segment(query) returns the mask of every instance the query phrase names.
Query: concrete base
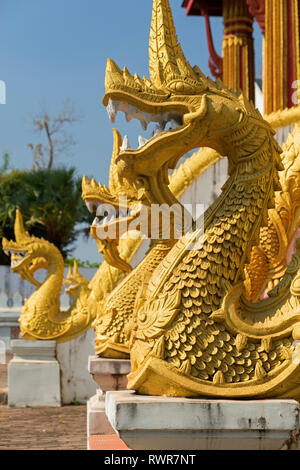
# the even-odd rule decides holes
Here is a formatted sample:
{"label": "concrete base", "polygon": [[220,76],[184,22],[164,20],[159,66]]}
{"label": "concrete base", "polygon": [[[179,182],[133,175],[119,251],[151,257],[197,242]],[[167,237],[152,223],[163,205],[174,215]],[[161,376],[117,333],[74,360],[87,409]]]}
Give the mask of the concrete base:
{"label": "concrete base", "polygon": [[107,418],[105,412],[105,396],[101,390],[97,390],[97,392],[87,403],[87,423],[88,437],[96,435],[110,435],[115,433]]}
{"label": "concrete base", "polygon": [[56,407],[61,406],[60,379],[60,370],[58,362],[55,358],[56,341],[38,341],[12,340],[11,345],[14,356],[8,365],[8,405],[12,407],[46,407],[44,406]]}
{"label": "concrete base", "polygon": [[62,404],[67,405],[71,404],[75,402],[85,404],[96,392],[97,386],[88,370],[88,360],[90,355],[94,353],[94,346],[95,332],[91,327],[89,330],[72,340],[62,343],[57,344],[56,349],[56,356],[59,363],[61,374],[61,394]]}
{"label": "concrete base", "polygon": [[87,402],[87,432],[88,436],[98,435],[113,434],[114,431],[106,417],[105,410],[105,398],[107,390],[124,390],[127,386],[127,376],[130,372],[131,368],[130,361],[121,359],[111,359],[99,358],[95,356],[89,356],[89,370],[99,387],[96,394]]}
{"label": "concrete base", "polygon": [[4,341],[6,353],[12,353],[11,346],[11,340],[18,337],[19,331],[19,325],[18,320],[20,316],[20,309],[18,308],[6,309],[0,308],[0,341]]}
{"label": "concrete base", "polygon": [[118,392],[107,392],[106,399],[106,413],[109,421],[119,436],[131,450],[139,450],[280,450],[299,428],[299,403],[293,400],[253,400],[249,401],[208,399],[193,399],[147,396],[138,395],[130,391],[120,391]]}

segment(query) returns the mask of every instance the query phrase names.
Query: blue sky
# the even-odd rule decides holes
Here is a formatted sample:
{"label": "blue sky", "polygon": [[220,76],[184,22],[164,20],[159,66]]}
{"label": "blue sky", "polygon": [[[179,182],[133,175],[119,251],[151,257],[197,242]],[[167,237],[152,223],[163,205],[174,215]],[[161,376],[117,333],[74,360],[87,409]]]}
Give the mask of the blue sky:
{"label": "blue sky", "polygon": [[[76,166],[79,175],[85,174],[107,184],[112,145],[112,125],[102,104],[105,70],[107,57],[112,57],[121,68],[126,65],[130,72],[148,76],[148,41],[152,7],[152,0],[117,0],[111,1],[94,0],[3,0],[1,4],[0,25],[0,79],[7,83],[7,105],[0,105],[0,156],[5,150],[10,152],[13,167],[30,168],[32,164],[32,154],[27,147],[28,143],[39,143],[39,136],[34,134],[30,119],[36,113],[45,110],[51,115],[58,114],[64,99],[69,98],[83,117],[79,123],[74,124],[70,130],[77,143],[72,155],[59,162]],[[171,0],[171,5],[179,38],[186,56],[192,65],[197,65],[209,76],[207,45],[203,17],[186,17],[181,0]],[[114,124],[120,131],[133,139],[142,132],[138,124],[133,121],[129,125],[121,115]],[[78,257],[94,261],[97,255],[96,245],[92,240],[88,245],[80,241],[74,253]],[[211,19],[216,49],[221,53],[223,27],[221,18]],[[261,76],[261,36],[255,24],[255,35],[257,56],[257,76]]]}

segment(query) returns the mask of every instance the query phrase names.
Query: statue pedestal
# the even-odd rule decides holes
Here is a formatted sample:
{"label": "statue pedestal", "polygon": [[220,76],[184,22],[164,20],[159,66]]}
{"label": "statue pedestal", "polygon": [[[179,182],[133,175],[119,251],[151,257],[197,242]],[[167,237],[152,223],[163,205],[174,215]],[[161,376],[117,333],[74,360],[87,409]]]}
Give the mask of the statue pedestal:
{"label": "statue pedestal", "polygon": [[12,407],[56,407],[61,406],[60,379],[60,370],[59,365],[55,357],[56,345],[56,341],[40,341],[12,340],[11,345],[14,356],[8,365],[8,405]]}
{"label": "statue pedestal", "polygon": [[11,340],[18,337],[20,330],[18,320],[20,316],[20,309],[15,308],[9,309],[0,308],[0,341],[3,341],[6,349],[6,353],[11,354]]}
{"label": "statue pedestal", "polygon": [[108,392],[106,398],[106,414],[113,428],[129,448],[133,450],[278,450],[299,430],[299,403],[293,400],[278,399],[256,400],[192,399],[136,395],[133,391],[120,391],[118,392]]}
{"label": "statue pedestal", "polygon": [[108,391],[125,390],[127,386],[127,376],[130,372],[131,368],[130,360],[118,359],[111,359],[101,358],[94,356],[89,356],[89,371],[95,381],[99,386],[99,389],[96,394],[87,402],[87,431],[88,437],[95,435],[114,434],[114,432],[105,414],[105,408],[106,392]]}

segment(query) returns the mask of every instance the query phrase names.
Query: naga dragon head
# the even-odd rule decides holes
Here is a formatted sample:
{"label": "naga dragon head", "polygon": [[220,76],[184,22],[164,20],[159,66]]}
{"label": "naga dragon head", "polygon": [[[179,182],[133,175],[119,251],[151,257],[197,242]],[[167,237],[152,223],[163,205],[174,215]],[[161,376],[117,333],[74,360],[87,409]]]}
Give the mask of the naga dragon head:
{"label": "naga dragon head", "polygon": [[14,227],[15,241],[9,241],[5,238],[2,239],[2,247],[5,254],[11,257],[11,268],[14,273],[18,273],[21,278],[28,281],[37,287],[41,285],[34,277],[35,272],[40,269],[48,269],[50,260],[53,260],[57,257],[62,258],[58,249],[52,244],[42,238],[38,238],[30,235],[25,229],[21,212],[17,208]]}
{"label": "naga dragon head", "polygon": [[[169,189],[169,171],[175,169],[181,157],[191,150],[200,147],[210,147],[229,160],[229,173],[239,161],[238,152],[233,151],[228,135],[251,115],[257,120],[264,121],[252,103],[247,102],[241,92],[237,94],[227,89],[220,80],[214,81],[204,75],[197,66],[192,67],[186,59],[177,38],[169,0],[153,0],[153,11],[150,35],[149,57],[150,61],[150,79],[130,74],[126,66],[122,71],[112,59],[108,59],[106,73],[103,103],[107,108],[110,119],[114,122],[118,111],[124,112],[127,122],[138,118],[144,131],[154,123],[155,127],[150,138],[139,137],[139,148],[130,149],[127,135],[123,139],[118,131],[114,130],[113,176],[110,181],[118,181],[118,192],[115,185],[107,188],[94,182],[83,181],[83,197],[92,212],[95,201],[98,206],[107,202],[116,208],[116,193],[120,193],[129,199],[129,211],[125,213],[125,219],[139,217],[139,204],[149,208],[149,213],[154,204],[171,206],[179,203]],[[108,212],[100,221],[96,219],[91,231],[108,262],[117,266],[117,241],[113,244],[106,239],[104,249],[101,240],[103,231],[111,224],[120,225],[119,215],[122,211],[112,210],[113,214]]]}
{"label": "naga dragon head", "polygon": [[[150,34],[149,59],[150,79],[130,74],[126,66],[122,71],[112,59],[108,59],[106,72],[105,85],[106,90],[103,102],[107,109],[110,118],[113,123],[119,110],[124,112],[128,123],[132,119],[139,119],[145,132],[150,124],[155,123],[156,127],[150,139],[139,137],[139,146],[136,150],[128,148],[128,140],[125,135],[122,145],[119,145],[119,154],[115,160],[118,172],[121,177],[127,177],[132,185],[140,183],[144,176],[144,187],[149,189],[154,200],[166,201],[164,190],[168,183],[167,173],[169,169],[174,169],[179,159],[189,151],[199,147],[210,147],[227,157],[230,149],[223,131],[237,125],[241,119],[241,112],[251,109],[254,115],[258,117],[253,105],[245,100],[242,92],[236,94],[226,88],[220,80],[214,81],[204,75],[198,66],[192,67],[186,59],[177,37],[169,0],[153,0],[153,10]],[[149,181],[152,177],[158,187]],[[230,108],[230,113],[226,112],[226,108]]]}
{"label": "naga dragon head", "polygon": [[121,258],[118,249],[120,237],[127,231],[128,226],[137,216],[139,212],[140,204],[138,192],[126,180],[119,177],[117,170],[116,161],[122,141],[120,134],[116,129],[113,129],[114,140],[114,144],[109,177],[109,187],[95,181],[95,179],[90,180],[84,175],[82,182],[82,197],[85,202],[88,209],[92,214],[96,210],[96,216],[90,228],[90,233],[95,240],[99,251],[107,262],[111,265],[128,273],[131,271],[131,266]]}
{"label": "naga dragon head", "polygon": [[75,260],[73,265],[73,269],[70,265],[66,279],[63,282],[66,287],[65,292],[71,296],[73,298],[75,298],[82,286],[88,287],[89,283],[88,279],[87,279],[82,275],[80,273],[78,267],[77,261]]}

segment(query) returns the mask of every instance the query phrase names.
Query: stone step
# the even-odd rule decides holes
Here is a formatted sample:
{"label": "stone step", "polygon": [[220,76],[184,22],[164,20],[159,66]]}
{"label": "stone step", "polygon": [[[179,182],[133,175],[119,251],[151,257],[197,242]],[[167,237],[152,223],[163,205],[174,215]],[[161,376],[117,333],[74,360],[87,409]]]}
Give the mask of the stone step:
{"label": "stone step", "polygon": [[106,397],[106,414],[114,430],[130,449],[137,450],[276,450],[287,447],[296,446],[299,436],[299,403],[294,400],[284,399],[232,400],[227,399],[181,398],[175,398],[163,396],[143,396],[127,390],[107,392]]}
{"label": "stone step", "polygon": [[60,367],[55,355],[56,353],[56,341],[46,341],[12,340],[11,345],[14,356],[8,366],[8,407],[61,407]]}

